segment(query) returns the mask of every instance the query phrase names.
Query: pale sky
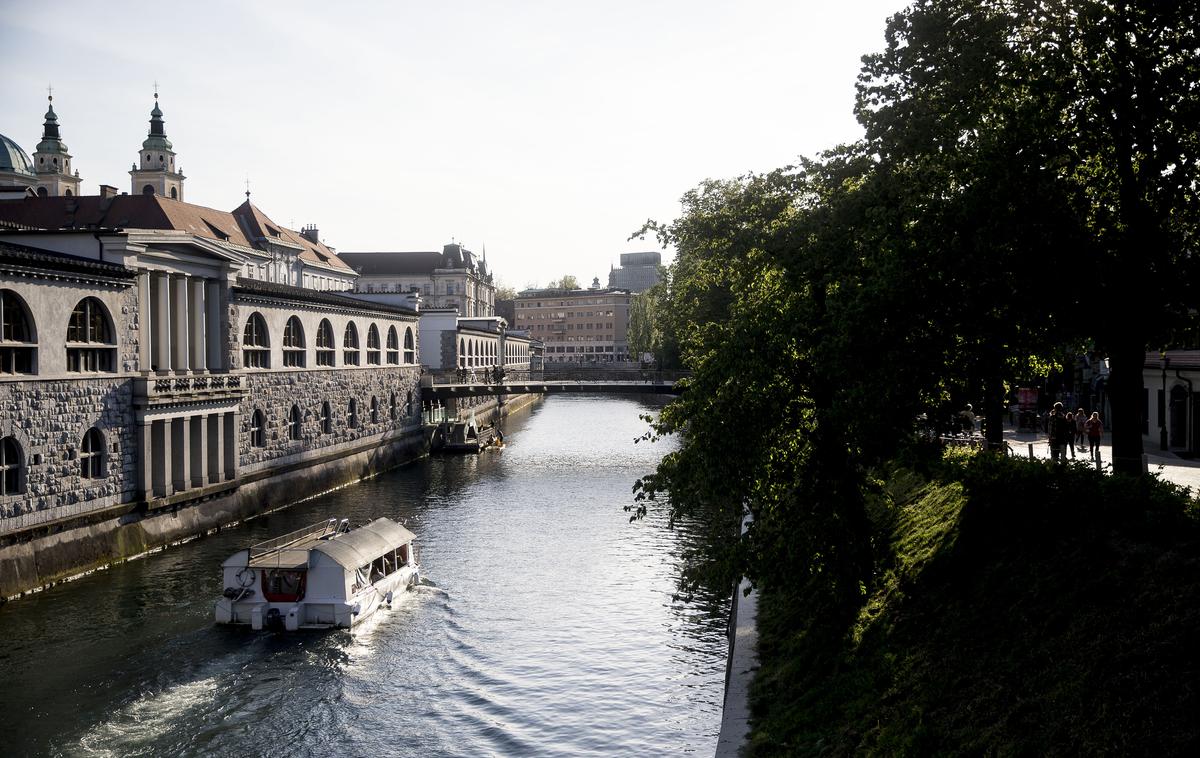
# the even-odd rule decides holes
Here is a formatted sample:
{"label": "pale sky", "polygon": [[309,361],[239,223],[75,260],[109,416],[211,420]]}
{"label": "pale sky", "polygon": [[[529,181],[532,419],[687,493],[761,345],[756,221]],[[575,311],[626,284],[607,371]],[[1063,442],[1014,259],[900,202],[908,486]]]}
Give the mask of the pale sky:
{"label": "pale sky", "polygon": [[679,197],[703,180],[772,169],[862,135],[851,111],[861,55],[882,48],[886,17],[907,5],[900,0],[739,2],[677,1],[533,2],[121,2],[0,0],[4,76],[0,78],[0,131],[32,154],[40,137],[49,83],[63,134],[88,195],[104,182],[129,191],[129,169],[147,132],[156,79],[168,137],[174,144],[188,202],[229,211],[242,203],[248,176],[253,202],[277,222],[295,228],[314,222],[324,241],[340,251],[437,250],[452,238],[486,254],[499,282],[521,289],[572,273],[584,284],[606,274],[621,252],[658,249],[655,241],[626,240],[648,217],[667,222],[679,214]]}

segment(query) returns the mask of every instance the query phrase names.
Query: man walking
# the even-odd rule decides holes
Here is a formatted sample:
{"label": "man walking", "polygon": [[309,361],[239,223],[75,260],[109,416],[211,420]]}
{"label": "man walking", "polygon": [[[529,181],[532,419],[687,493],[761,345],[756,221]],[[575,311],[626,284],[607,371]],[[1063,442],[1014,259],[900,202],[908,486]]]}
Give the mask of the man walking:
{"label": "man walking", "polygon": [[1068,441],[1073,438],[1074,430],[1071,423],[1065,416],[1062,402],[1056,402],[1050,412],[1047,427],[1052,462],[1057,463],[1065,461],[1065,451]]}

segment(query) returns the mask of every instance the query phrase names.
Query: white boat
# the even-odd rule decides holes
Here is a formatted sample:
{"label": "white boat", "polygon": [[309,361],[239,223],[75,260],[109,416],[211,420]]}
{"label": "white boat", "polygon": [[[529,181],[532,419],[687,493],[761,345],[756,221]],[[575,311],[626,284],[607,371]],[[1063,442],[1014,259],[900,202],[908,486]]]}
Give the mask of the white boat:
{"label": "white boat", "polygon": [[416,536],[406,528],[384,517],[352,530],[347,520],[332,519],[241,550],[223,562],[224,591],[215,608],[216,623],[246,625],[254,629],[292,630],[303,629],[349,628],[367,618],[382,605],[390,605],[395,595],[418,583],[420,578],[413,541]]}

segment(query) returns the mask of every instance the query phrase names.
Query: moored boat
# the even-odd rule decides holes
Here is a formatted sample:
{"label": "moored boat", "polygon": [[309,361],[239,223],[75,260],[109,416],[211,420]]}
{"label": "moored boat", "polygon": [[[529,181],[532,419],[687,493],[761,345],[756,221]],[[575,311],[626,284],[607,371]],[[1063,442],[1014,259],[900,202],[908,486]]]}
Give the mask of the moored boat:
{"label": "moored boat", "polygon": [[246,625],[254,629],[293,630],[301,629],[350,628],[368,617],[381,606],[390,605],[395,595],[418,583],[420,578],[413,541],[416,535],[388,518],[380,518],[352,530],[347,520],[332,519],[241,550],[223,562],[224,590],[215,607],[216,623]]}

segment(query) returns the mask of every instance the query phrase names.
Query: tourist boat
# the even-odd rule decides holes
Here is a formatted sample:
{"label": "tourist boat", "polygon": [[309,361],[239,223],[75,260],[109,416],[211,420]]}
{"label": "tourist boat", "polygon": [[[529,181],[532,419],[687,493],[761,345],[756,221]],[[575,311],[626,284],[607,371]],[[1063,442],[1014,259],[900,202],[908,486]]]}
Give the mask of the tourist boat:
{"label": "tourist boat", "polygon": [[256,630],[280,630],[349,628],[369,617],[379,607],[391,604],[395,595],[420,582],[412,532],[385,517],[351,530],[348,520],[331,519],[239,551],[223,563],[224,590],[215,607],[216,623],[246,625]]}

